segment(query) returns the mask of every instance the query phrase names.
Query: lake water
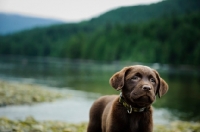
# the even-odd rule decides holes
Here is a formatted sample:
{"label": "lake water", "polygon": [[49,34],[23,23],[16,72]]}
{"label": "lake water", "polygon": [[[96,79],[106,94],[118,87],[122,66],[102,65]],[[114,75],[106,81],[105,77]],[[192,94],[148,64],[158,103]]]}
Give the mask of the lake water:
{"label": "lake water", "polygon": [[[14,106],[0,107],[0,116],[6,116],[13,119],[22,119],[27,116],[31,115],[40,120],[59,120],[71,122],[77,122],[88,121],[88,115],[89,109],[95,99],[101,95],[112,94],[120,94],[109,85],[108,81],[111,76],[125,66],[133,65],[142,63],[128,62],[114,62],[110,63],[106,62],[99,62],[89,61],[73,60],[53,58],[46,58],[1,56],[0,59],[0,79],[3,80],[27,83],[40,84],[46,87],[55,88],[58,90],[66,92],[72,95],[70,98],[59,100],[52,103],[42,103],[31,106],[26,105],[20,106]],[[200,115],[199,111],[200,107],[200,70],[196,68],[192,68],[187,66],[173,67],[168,65],[150,64],[143,64],[158,70],[161,76],[169,85],[169,89],[168,93],[156,101],[153,105],[155,109],[154,114],[154,123],[165,123],[175,119],[194,121],[200,121]]]}

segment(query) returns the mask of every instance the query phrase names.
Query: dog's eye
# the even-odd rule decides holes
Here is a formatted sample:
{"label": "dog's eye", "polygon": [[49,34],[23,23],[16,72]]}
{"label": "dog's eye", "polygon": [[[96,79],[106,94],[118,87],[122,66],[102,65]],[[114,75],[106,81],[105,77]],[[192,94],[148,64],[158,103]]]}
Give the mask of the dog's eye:
{"label": "dog's eye", "polygon": [[155,83],[156,83],[155,79],[154,78],[150,78],[150,82]]}
{"label": "dog's eye", "polygon": [[139,77],[138,76],[134,76],[130,79],[133,80],[134,80],[134,81],[139,79]]}

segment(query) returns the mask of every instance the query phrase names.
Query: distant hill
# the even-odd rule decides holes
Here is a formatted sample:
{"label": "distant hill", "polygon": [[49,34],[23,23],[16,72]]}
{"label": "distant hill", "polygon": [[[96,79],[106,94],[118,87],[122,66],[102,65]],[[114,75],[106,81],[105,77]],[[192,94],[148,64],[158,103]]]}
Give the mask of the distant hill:
{"label": "distant hill", "polygon": [[[96,27],[104,26],[105,25],[107,26],[115,24],[120,24],[139,23],[144,22],[161,17],[165,17],[173,14],[174,15],[178,15],[200,10],[200,0],[163,0],[163,1],[156,3],[148,5],[143,5],[124,7],[114,9],[103,14],[98,17],[94,18],[90,20],[75,24],[72,26],[78,30],[84,27],[88,29],[96,29]],[[0,13],[0,35],[4,35],[28,29],[33,29],[31,28],[39,27],[48,26],[56,24],[64,24],[64,22],[58,20],[39,18],[24,16],[13,14],[8,14]],[[66,24],[65,28],[62,26],[58,26],[56,30],[64,30],[60,28],[62,28],[66,29],[66,30],[71,28],[71,24]]]}
{"label": "distant hill", "polygon": [[2,35],[11,34],[20,31],[28,29],[31,29],[37,27],[49,26],[51,25],[64,23],[64,22],[57,20],[52,19],[48,19],[33,17],[19,15],[13,14],[0,13],[0,34]]}
{"label": "distant hill", "polygon": [[139,23],[143,22],[157,18],[164,16],[175,15],[179,15],[192,12],[195,11],[199,11],[200,9],[200,0],[163,0],[163,1],[156,3],[148,5],[143,5],[124,7],[118,8],[107,12],[103,14],[96,18],[93,18],[89,21],[91,25],[92,24],[96,25],[103,24],[122,24],[135,23]]}
{"label": "distant hill", "polygon": [[166,0],[155,4],[126,7],[121,8],[110,11],[96,18],[78,23],[70,23],[32,29],[5,36],[0,36],[0,55],[13,55],[36,56],[46,56],[61,57],[75,59],[86,59],[106,61],[124,60],[141,62],[156,63],[179,64],[200,65],[200,37],[200,0]]}

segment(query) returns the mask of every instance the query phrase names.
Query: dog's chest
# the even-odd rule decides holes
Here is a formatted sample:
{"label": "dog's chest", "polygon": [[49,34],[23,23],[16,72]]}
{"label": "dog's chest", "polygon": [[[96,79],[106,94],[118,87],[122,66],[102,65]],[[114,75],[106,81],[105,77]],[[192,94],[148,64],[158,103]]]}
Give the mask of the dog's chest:
{"label": "dog's chest", "polygon": [[143,122],[145,121],[145,117],[143,113],[132,113],[131,115],[130,113],[128,120],[129,118],[127,127],[127,129],[128,127],[127,132],[142,132],[139,130],[141,130],[143,126]]}

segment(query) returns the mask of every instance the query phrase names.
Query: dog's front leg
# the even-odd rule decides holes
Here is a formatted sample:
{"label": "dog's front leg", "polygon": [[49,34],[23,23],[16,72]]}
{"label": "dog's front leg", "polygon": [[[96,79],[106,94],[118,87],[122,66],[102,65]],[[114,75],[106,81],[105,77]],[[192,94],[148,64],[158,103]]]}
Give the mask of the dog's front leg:
{"label": "dog's front leg", "polygon": [[[148,116],[147,118],[144,119],[142,122],[140,123],[139,130],[140,130],[140,132],[153,132],[153,119],[151,117]],[[149,117],[149,118],[148,118]]]}
{"label": "dog's front leg", "polygon": [[104,127],[103,132],[130,132],[130,127],[129,129],[128,123],[125,119],[124,121],[119,115],[117,117],[116,115],[114,119],[113,117],[110,121],[109,118],[106,123],[106,127]]}
{"label": "dog's front leg", "polygon": [[115,126],[113,126],[108,128],[107,127],[106,131],[102,131],[105,132],[128,132],[124,129],[126,128]]}

